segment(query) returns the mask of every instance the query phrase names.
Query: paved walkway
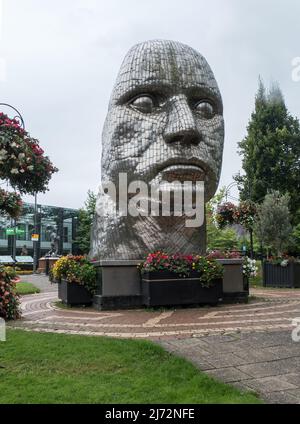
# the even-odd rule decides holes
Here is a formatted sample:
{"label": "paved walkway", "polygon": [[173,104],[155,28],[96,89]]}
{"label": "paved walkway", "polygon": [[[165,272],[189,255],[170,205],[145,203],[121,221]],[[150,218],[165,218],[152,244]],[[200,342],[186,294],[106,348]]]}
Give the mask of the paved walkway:
{"label": "paved walkway", "polygon": [[21,276],[21,281],[27,282],[33,284],[41,290],[41,292],[53,292],[57,293],[57,285],[51,283],[48,278],[44,275],[37,274],[33,274],[31,275],[27,275]]}
{"label": "paved walkway", "polygon": [[300,404],[300,344],[292,341],[290,331],[264,331],[262,332],[251,332],[227,335],[211,335],[204,337],[179,340],[160,341],[161,345],[168,350],[188,359],[202,370],[219,380],[232,384],[243,390],[254,390],[268,403],[295,403]]}
{"label": "paved walkway", "polygon": [[293,318],[300,318],[300,290],[253,290],[251,294],[255,296],[248,305],[226,305],[215,307],[154,311],[139,310],[104,312],[98,312],[91,308],[81,309],[63,309],[54,305],[57,300],[57,285],[50,285],[44,276],[23,277],[43,290],[40,294],[22,297],[23,319],[10,324],[15,328],[22,328],[26,330],[102,336],[134,338],[146,338],[157,342],[170,351],[189,359],[202,370],[219,379],[245,389],[255,390],[267,401],[273,403],[300,403],[300,343],[293,342],[291,336]]}

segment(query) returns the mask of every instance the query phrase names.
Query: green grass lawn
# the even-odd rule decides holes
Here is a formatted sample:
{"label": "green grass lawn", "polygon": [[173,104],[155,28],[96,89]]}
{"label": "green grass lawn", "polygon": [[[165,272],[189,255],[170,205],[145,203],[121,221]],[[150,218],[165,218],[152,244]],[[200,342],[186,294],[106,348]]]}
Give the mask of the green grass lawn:
{"label": "green grass lawn", "polygon": [[122,340],[98,337],[78,336],[44,333],[34,333],[9,329],[7,333],[7,342],[0,342],[0,403],[147,403],[261,403],[254,394],[240,392],[231,386],[220,383],[200,372],[191,364],[185,360],[168,353],[158,346],[150,342],[135,340]]}
{"label": "green grass lawn", "polygon": [[31,294],[40,293],[40,289],[36,287],[32,284],[27,282],[19,282],[21,283],[17,283],[17,293],[21,295],[27,295]]}

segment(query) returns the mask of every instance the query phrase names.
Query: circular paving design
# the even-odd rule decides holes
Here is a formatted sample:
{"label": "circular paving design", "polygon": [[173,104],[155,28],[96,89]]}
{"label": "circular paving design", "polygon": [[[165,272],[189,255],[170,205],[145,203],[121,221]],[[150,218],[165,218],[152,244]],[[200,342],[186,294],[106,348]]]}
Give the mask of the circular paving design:
{"label": "circular paving design", "polygon": [[300,318],[300,290],[266,289],[254,289],[250,292],[253,297],[249,304],[223,305],[216,307],[208,307],[181,309],[169,309],[153,311],[142,310],[96,311],[90,308],[85,309],[63,309],[56,306],[57,296],[55,292],[45,292],[35,295],[23,297],[21,301],[22,313],[23,318],[9,325],[14,328],[20,328],[32,331],[37,331],[117,337],[161,339],[196,337],[211,334],[224,334],[245,331],[257,331],[286,329],[293,328],[293,318]]}

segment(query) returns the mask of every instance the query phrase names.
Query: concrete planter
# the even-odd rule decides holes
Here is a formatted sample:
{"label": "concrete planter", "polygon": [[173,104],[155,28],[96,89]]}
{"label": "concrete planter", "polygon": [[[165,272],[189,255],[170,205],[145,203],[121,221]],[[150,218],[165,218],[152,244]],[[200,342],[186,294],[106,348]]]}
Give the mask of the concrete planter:
{"label": "concrete planter", "polygon": [[203,287],[199,279],[201,274],[195,273],[189,277],[184,278],[169,272],[163,271],[159,272],[147,273],[142,275],[142,294],[143,304],[147,306],[174,306],[193,305],[206,304],[215,305],[222,299],[222,279],[214,280],[209,287]]}
{"label": "concrete planter", "polygon": [[300,263],[289,263],[285,268],[280,265],[270,263],[265,261],[263,269],[263,283],[265,287],[271,287],[294,288],[300,288]]}
{"label": "concrete planter", "polygon": [[77,283],[70,283],[65,280],[61,280],[58,284],[58,296],[61,301],[65,304],[72,306],[79,305],[88,305],[92,304],[92,296],[88,290],[84,286]]}
{"label": "concrete planter", "polygon": [[98,272],[98,278],[97,291],[93,299],[93,305],[96,310],[107,310],[130,309],[141,307],[142,303],[140,274],[137,266],[142,261],[135,260],[105,260],[93,263]]}
{"label": "concrete planter", "polygon": [[243,274],[243,259],[241,258],[239,259],[218,259],[217,261],[222,264],[224,268],[223,285],[223,303],[247,303],[249,294],[249,285],[248,280]]}

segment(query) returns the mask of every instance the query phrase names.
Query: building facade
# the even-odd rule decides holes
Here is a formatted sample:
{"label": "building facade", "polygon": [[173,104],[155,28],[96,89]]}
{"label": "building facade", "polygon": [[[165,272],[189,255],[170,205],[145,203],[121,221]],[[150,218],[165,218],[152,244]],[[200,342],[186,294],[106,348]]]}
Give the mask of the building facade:
{"label": "building facade", "polygon": [[[74,242],[76,235],[76,229],[78,217],[78,210],[44,205],[38,205],[35,212],[35,204],[24,203],[22,214],[16,221],[6,216],[0,216],[0,255],[19,256],[26,248],[28,255],[33,256],[33,244],[37,243],[37,256],[40,257],[46,254],[51,248],[51,234],[56,233],[59,238],[59,254],[64,254],[71,253],[76,254],[76,247]],[[33,234],[39,234],[39,240],[35,242],[31,240]],[[15,227],[16,231],[11,230]]]}

